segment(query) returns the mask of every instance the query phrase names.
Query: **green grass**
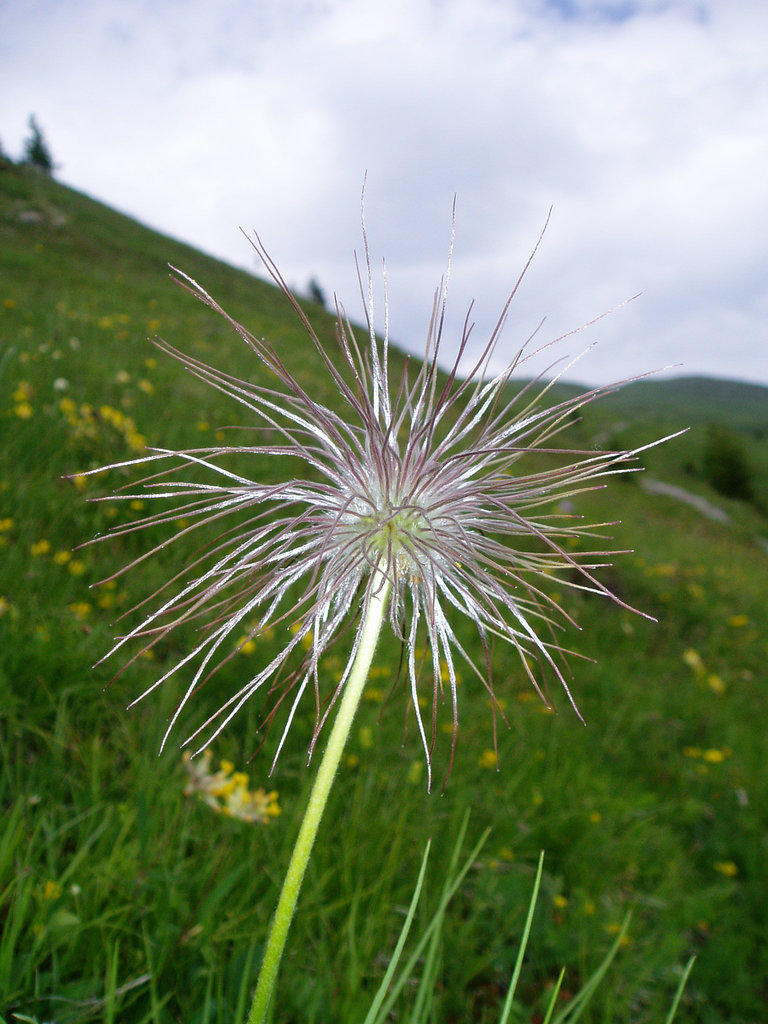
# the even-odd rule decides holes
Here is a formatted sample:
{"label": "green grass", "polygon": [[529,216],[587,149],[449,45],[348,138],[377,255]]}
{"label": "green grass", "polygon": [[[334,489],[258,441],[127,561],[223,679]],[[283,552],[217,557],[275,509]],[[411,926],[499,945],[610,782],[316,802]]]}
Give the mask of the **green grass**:
{"label": "green grass", "polygon": [[[632,549],[607,575],[621,597],[660,619],[656,625],[595,598],[564,596],[584,629],[567,641],[589,660],[571,659],[584,727],[556,691],[557,715],[547,714],[531,694],[511,653],[496,651],[495,678],[510,726],[499,730],[500,771],[491,765],[491,716],[486,697],[468,678],[461,684],[459,750],[446,790],[427,795],[421,748],[400,689],[382,702],[396,675],[399,649],[385,642],[320,834],[278,985],[276,1022],[363,1021],[399,936],[428,840],[432,851],[412,929],[416,936],[440,906],[444,878],[467,807],[471,808],[464,858],[487,827],[491,835],[445,911],[443,939],[417,967],[437,972],[434,1022],[498,1022],[513,972],[541,849],[546,852],[537,909],[509,1020],[542,1021],[563,964],[568,967],[555,1004],[563,1012],[608,953],[631,909],[631,924],[581,1021],[664,1022],[686,963],[697,956],[675,1020],[700,1024],[751,1024],[768,1016],[765,734],[768,730],[766,554],[755,541],[768,527],[758,508],[714,495],[699,472],[700,428],[647,456],[649,474],[698,492],[731,512],[731,524],[712,523],[685,505],[643,492],[635,477],[580,499],[580,511],[612,522],[617,546]],[[214,746],[214,759],[229,758],[258,784],[279,790],[282,815],[265,828],[227,819],[183,795],[185,775],[177,749],[156,753],[181,680],[127,713],[124,706],[184,649],[181,636],[111,681],[119,665],[92,666],[108,648],[118,614],[159,585],[178,562],[173,548],[108,589],[88,589],[147,547],[147,537],[72,549],[108,526],[141,514],[125,505],[84,501],[121,481],[90,479],[84,488],[63,475],[131,456],[142,441],[173,447],[209,443],[218,427],[244,422],[241,413],[155,351],[146,338],[153,332],[240,377],[263,373],[233,332],[167,279],[169,261],[194,277],[255,332],[280,342],[297,372],[316,390],[328,386],[284,300],[266,284],[159,235],[49,180],[8,167],[0,169],[0,656],[0,1013],[74,1024],[85,1021],[222,1023],[241,1020],[313,772],[305,763],[312,708],[298,721],[272,779],[267,781],[268,750],[256,756],[260,707],[251,706]],[[571,437],[579,446],[607,438],[635,444],[688,421],[685,400],[670,403],[649,383],[647,404],[590,406]],[[196,700],[190,719],[199,722],[272,642],[265,638],[253,653],[239,656]],[[768,466],[760,402],[737,428],[756,467]],[[319,309],[307,307],[321,335],[332,343],[334,322]],[[404,1019],[417,990],[405,986],[391,1020]],[[435,764],[438,781],[447,766],[447,734]]]}

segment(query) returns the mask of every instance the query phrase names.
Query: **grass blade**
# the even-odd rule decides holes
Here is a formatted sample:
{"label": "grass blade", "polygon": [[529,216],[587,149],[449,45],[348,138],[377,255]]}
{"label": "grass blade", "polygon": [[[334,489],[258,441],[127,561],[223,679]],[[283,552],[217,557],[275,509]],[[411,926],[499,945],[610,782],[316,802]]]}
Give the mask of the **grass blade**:
{"label": "grass blade", "polygon": [[562,1024],[567,1021],[571,1024],[579,1018],[600,984],[623,942],[629,927],[632,914],[631,909],[627,914],[617,935],[611,947],[601,963],[582,988],[568,1005],[554,1020],[552,1024]]}
{"label": "grass blade", "polygon": [[514,996],[519,978],[531,928],[540,885],[543,867],[544,851],[540,853],[536,876],[523,932],[512,977],[500,1020],[500,1024],[507,1024]]}
{"label": "grass blade", "polygon": [[692,955],[685,968],[668,1015],[664,1024],[672,1024],[675,1015],[686,984],[694,964],[696,957]]}
{"label": "grass blade", "polygon": [[[417,945],[397,979],[388,997],[382,1005],[375,1023],[384,1022],[397,997],[413,975],[415,968],[431,937],[442,921],[445,908],[463,881],[480,852],[488,837],[490,829],[485,830],[459,872],[454,876],[458,854],[466,834],[469,817],[467,813],[460,828],[450,866],[446,875],[446,880],[437,910],[423,932]],[[373,1024],[367,1018],[365,1024]]]}
{"label": "grass blade", "polygon": [[379,1019],[377,1015],[386,996],[387,991],[398,965],[409,932],[411,927],[423,885],[431,844],[428,840],[424,853],[419,874],[416,885],[401,933],[386,972],[363,1024],[372,1024]]}

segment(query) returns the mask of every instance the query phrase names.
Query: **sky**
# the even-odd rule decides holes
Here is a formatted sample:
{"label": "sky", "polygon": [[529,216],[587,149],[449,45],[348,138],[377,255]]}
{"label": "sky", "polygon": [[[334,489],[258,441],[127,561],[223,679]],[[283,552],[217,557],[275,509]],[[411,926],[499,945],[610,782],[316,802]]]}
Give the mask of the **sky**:
{"label": "sky", "polygon": [[[353,254],[362,255],[361,194],[365,180],[365,218],[376,284],[376,323],[382,327],[384,265],[392,342],[421,354],[435,291],[447,266],[455,199],[455,230],[442,361],[453,359],[469,305],[474,326],[464,370],[487,340],[550,215],[546,232],[508,313],[493,368],[507,364],[544,319],[529,352],[619,306],[611,315],[529,360],[532,373],[555,364],[570,380],[599,385],[670,367],[666,374],[716,376],[768,384],[768,4],[760,0],[331,0],[0,0],[0,142],[8,155],[19,158],[32,112],[44,131],[61,181],[236,266],[260,272],[243,232],[256,230],[288,282],[303,293],[313,277],[330,299],[336,293],[353,321],[363,319]],[[168,282],[158,279],[158,304]]]}

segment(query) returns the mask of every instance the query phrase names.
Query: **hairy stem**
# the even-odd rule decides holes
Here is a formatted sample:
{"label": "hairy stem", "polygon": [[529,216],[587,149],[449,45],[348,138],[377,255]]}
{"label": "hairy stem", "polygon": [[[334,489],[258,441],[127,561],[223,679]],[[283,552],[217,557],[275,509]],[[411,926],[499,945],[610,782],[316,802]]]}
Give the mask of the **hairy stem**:
{"label": "hairy stem", "polygon": [[377,567],[370,585],[370,596],[366,615],[360,625],[360,640],[353,665],[344,689],[329,740],[321,761],[283,884],[281,893],[272,923],[254,998],[246,1024],[264,1024],[287,936],[310,855],[331,788],[367,678],[386,612],[390,583],[383,571]]}

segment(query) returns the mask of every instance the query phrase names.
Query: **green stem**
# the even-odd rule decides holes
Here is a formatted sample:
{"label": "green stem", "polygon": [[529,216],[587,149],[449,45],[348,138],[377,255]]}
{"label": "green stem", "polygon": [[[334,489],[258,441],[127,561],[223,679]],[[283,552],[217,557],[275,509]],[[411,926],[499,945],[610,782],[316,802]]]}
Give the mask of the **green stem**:
{"label": "green stem", "polygon": [[333,782],[367,678],[385,615],[390,587],[389,580],[378,567],[371,580],[367,613],[360,627],[360,639],[354,663],[344,689],[332,730],[315,779],[272,923],[254,998],[246,1024],[261,1024],[265,1021],[286,939],[311,851]]}

